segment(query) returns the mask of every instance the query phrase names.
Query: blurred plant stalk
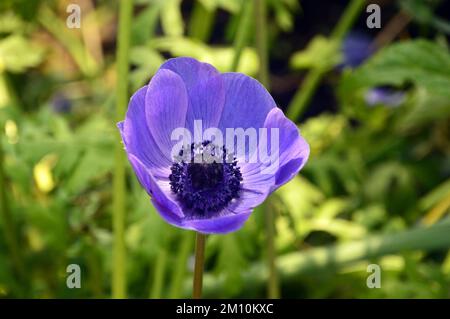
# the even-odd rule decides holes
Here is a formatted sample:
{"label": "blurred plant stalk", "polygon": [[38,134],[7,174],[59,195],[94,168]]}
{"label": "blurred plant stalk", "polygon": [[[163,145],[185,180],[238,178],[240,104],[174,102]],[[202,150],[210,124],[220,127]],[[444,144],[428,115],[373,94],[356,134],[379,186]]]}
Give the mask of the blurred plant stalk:
{"label": "blurred plant stalk", "polygon": [[239,66],[239,62],[241,57],[242,52],[246,45],[249,37],[249,33],[251,25],[252,19],[252,1],[244,1],[241,6],[240,20],[239,20],[237,32],[233,45],[235,51],[231,66],[231,71],[236,72]]}
{"label": "blurred plant stalk", "polygon": [[182,239],[180,244],[178,248],[177,256],[173,272],[171,278],[171,283],[169,293],[169,298],[175,299],[182,297],[183,281],[185,277],[187,266],[188,260],[191,253],[194,240],[192,236],[194,232],[183,232]]}
{"label": "blurred plant stalk", "polygon": [[166,247],[162,247],[159,251],[157,257],[154,267],[150,292],[149,298],[154,299],[158,299],[162,298],[162,294],[164,281],[165,277],[165,272],[167,265],[168,254]]}
{"label": "blurred plant stalk", "polygon": [[[115,151],[115,166],[113,184],[113,231],[114,235],[113,252],[112,289],[112,298],[126,298],[126,251],[124,235],[125,227],[125,155],[119,134],[117,132],[117,139]],[[133,1],[120,1],[119,12],[119,24],[117,50],[117,90],[116,111],[115,124],[124,118],[128,99],[129,52],[130,42]]]}
{"label": "blurred plant stalk", "polygon": [[[321,67],[317,67],[312,69],[308,72],[299,88],[295,94],[287,110],[287,115],[291,120],[296,121],[306,110],[307,106],[319,85],[324,74],[327,70]],[[331,39],[339,43],[338,48],[340,48],[340,44],[347,33],[353,25],[364,7],[366,0],[352,0],[348,5],[331,35]]]}
{"label": "blurred plant stalk", "polygon": [[[4,169],[4,160],[3,147],[0,138],[0,216],[2,220],[3,231],[5,235],[5,240],[7,244],[10,251],[11,259],[14,266],[14,271],[17,275],[18,281],[21,285],[25,283],[24,277],[25,271],[21,253],[21,250],[19,246],[16,228],[13,221],[10,208],[10,204],[7,192],[7,184],[6,177]],[[0,134],[0,137],[4,134]]]}
{"label": "blurred plant stalk", "polygon": [[[266,0],[254,0],[255,28],[255,43],[260,63],[258,74],[258,79],[264,86],[268,90],[270,90],[269,85],[268,49],[267,42],[267,15]],[[270,203],[270,199],[269,197],[263,205],[263,209],[265,216],[267,251],[267,266],[269,271],[269,275],[267,289],[268,298],[280,298],[280,288],[276,266],[275,228],[275,214],[274,207]]]}
{"label": "blurred plant stalk", "polygon": [[204,6],[200,1],[196,1],[194,5],[193,11],[190,20],[188,31],[188,35],[192,38],[207,43],[210,37],[216,13],[216,9],[209,9]]}

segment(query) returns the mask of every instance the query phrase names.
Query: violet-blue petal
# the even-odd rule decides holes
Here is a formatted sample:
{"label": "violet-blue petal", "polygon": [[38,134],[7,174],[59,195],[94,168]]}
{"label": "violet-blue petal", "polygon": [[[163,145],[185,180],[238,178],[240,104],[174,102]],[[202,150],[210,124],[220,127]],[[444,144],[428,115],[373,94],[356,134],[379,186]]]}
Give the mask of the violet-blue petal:
{"label": "violet-blue petal", "polygon": [[361,64],[374,53],[374,49],[371,45],[373,40],[367,35],[362,33],[354,32],[350,32],[344,39],[342,45],[343,60],[339,67],[340,68],[347,67],[351,67],[353,68],[358,66]]}
{"label": "violet-blue petal", "polygon": [[187,219],[183,221],[182,228],[192,229],[204,233],[226,233],[234,231],[242,227],[245,222],[249,217],[253,209],[262,203],[271,192],[271,185],[274,185],[275,177],[268,175],[260,175],[258,169],[253,169],[257,164],[247,164],[243,170],[243,179],[241,192],[239,198],[234,200],[216,216],[208,218]]}
{"label": "violet-blue petal", "polygon": [[195,59],[188,57],[180,57],[167,60],[164,64],[161,65],[160,69],[166,69],[171,71],[179,75],[183,80],[188,91],[199,83],[209,78],[220,74],[213,66],[207,63],[200,62]]}
{"label": "violet-blue petal", "polygon": [[202,219],[186,220],[183,224],[183,228],[191,229],[205,234],[222,234],[231,232],[237,230],[242,227],[245,222],[249,217],[251,213],[251,210],[239,211],[231,211],[228,209],[224,209],[227,211],[221,216],[216,217],[209,219]]}
{"label": "violet-blue petal", "polygon": [[[310,149],[308,144],[300,134],[296,125],[285,116],[280,108],[273,108],[268,115],[264,127],[268,129],[268,135],[270,136],[271,129],[274,128],[279,130],[279,147],[274,149],[269,149],[270,154],[278,151],[279,161],[279,166],[275,176],[275,185],[273,186],[273,190],[283,185],[295,176],[305,164],[309,156]],[[268,137],[268,141],[270,141],[270,137]]]}
{"label": "violet-blue petal", "polygon": [[173,131],[178,128],[183,128],[185,125],[188,102],[188,98],[186,88],[181,77],[172,71],[165,69],[160,69],[155,75],[149,83],[145,99],[146,107],[146,121],[151,134],[160,150],[170,160],[172,148],[176,141],[172,141],[171,136]]}
{"label": "violet-blue petal", "polygon": [[222,113],[225,93],[224,89],[223,81],[219,72],[211,65],[207,63],[200,62],[192,58],[186,57],[179,57],[181,58],[170,59],[162,65],[160,69],[167,69],[172,71],[179,75],[183,80],[189,97],[189,103],[187,112],[186,125],[189,130],[193,133],[193,126],[194,120],[202,120],[203,129],[211,127],[217,127]]}
{"label": "violet-blue petal", "polygon": [[158,211],[165,220],[174,225],[179,226],[184,215],[182,211],[171,195],[167,190],[163,190],[161,186],[161,181],[159,182],[155,179],[147,167],[134,154],[128,153],[128,158],[133,168],[140,183],[150,196]]}
{"label": "violet-blue petal", "polygon": [[145,120],[145,97],[147,90],[147,86],[140,89],[131,97],[125,119],[123,122],[118,123],[118,125],[126,151],[136,155],[153,173],[158,178],[166,178],[170,171],[168,168],[171,163],[169,159],[165,157],[158,147],[152,136]]}
{"label": "violet-blue petal", "polygon": [[275,174],[263,174],[262,172],[266,165],[261,163],[245,163],[241,165],[241,170],[243,178],[242,185],[242,191],[241,198],[242,202],[240,206],[248,208],[254,208],[259,205],[269,196],[273,186],[275,183]]}
{"label": "violet-blue petal", "polygon": [[405,100],[405,93],[401,91],[396,91],[392,89],[381,87],[377,87],[371,89],[366,93],[365,98],[366,103],[370,106],[374,106],[378,104],[383,104],[387,106],[394,107],[400,106]]}
{"label": "violet-blue petal", "polygon": [[219,74],[208,78],[191,87],[189,93],[189,105],[186,120],[186,126],[193,134],[194,130],[194,120],[202,120],[202,127],[203,131],[211,127],[217,128],[221,117],[225,99],[225,92],[223,80]]}
{"label": "violet-blue petal", "polygon": [[223,73],[222,77],[224,81],[226,96],[219,127],[224,133],[226,128],[241,128],[245,129],[252,127],[257,129],[263,126],[266,117],[269,111],[277,105],[267,90],[256,80],[243,74],[237,73]]}

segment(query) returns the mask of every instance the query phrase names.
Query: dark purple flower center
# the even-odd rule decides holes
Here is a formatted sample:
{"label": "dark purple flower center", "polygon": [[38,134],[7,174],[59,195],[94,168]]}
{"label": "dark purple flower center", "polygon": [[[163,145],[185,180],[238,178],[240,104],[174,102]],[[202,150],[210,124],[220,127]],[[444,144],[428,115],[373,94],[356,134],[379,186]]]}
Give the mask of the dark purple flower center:
{"label": "dark purple flower center", "polygon": [[211,217],[226,207],[234,199],[239,198],[241,187],[242,175],[238,166],[236,159],[226,152],[225,147],[220,148],[209,141],[205,141],[202,143],[192,143],[190,147],[190,151],[183,148],[179,153],[179,157],[175,161],[171,167],[171,173],[169,177],[172,192],[176,194],[179,201],[187,213],[188,217],[197,218],[206,218]]}

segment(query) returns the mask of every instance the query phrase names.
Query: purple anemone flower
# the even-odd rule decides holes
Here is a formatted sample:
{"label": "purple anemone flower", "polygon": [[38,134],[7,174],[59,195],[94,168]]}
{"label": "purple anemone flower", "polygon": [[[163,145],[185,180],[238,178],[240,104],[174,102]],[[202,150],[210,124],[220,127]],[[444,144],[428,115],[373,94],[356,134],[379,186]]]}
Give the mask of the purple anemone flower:
{"label": "purple anemone flower", "polygon": [[351,32],[345,37],[343,41],[342,46],[343,61],[339,67],[342,68],[347,67],[354,68],[360,65],[368,58],[374,53],[374,49],[371,47],[372,41],[370,37],[362,33],[356,32]]}
{"label": "purple anemone flower", "polygon": [[387,106],[394,107],[400,106],[404,102],[406,97],[404,92],[383,87],[377,87],[371,89],[366,93],[365,98],[366,103],[370,106],[374,106],[379,104],[383,104]]}
{"label": "purple anemone flower", "polygon": [[62,93],[57,93],[52,97],[51,102],[51,107],[53,112],[58,113],[70,113],[72,109],[72,102]]}
{"label": "purple anemone flower", "polygon": [[[285,117],[265,88],[255,79],[240,73],[219,73],[214,67],[191,58],[184,57],[169,60],[163,64],[148,84],[137,91],[131,98],[125,120],[118,124],[128,158],[141,184],[150,196],[153,204],[159,213],[168,223],[181,228],[194,230],[203,233],[225,233],[239,229],[249,217],[253,209],[264,201],[268,195],[294,177],[305,164],[309,155],[309,146],[299,133],[297,126]],[[230,132],[244,132],[244,141],[252,141],[252,132],[258,133],[255,149],[245,143],[243,148],[238,143],[238,135],[226,135]],[[194,136],[194,141],[183,139],[174,139],[174,132],[181,131]],[[222,142],[216,133],[223,133],[227,138],[227,143]],[[210,129],[214,129],[215,136],[205,137]],[[202,160],[207,157],[211,160]]]}

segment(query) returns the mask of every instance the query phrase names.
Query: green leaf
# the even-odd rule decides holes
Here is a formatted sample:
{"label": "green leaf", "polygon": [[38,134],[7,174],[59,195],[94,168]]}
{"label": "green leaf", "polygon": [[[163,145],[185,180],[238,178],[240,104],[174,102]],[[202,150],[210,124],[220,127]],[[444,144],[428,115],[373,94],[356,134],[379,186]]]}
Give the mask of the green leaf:
{"label": "green leaf", "polygon": [[12,35],[0,41],[0,72],[4,69],[13,72],[23,72],[28,68],[36,66],[42,61],[43,55],[43,50],[39,47],[31,43],[23,37],[19,35]]}
{"label": "green leaf", "polygon": [[136,90],[144,85],[148,81],[151,76],[155,74],[159,67],[164,61],[163,57],[155,50],[146,46],[138,46],[131,49],[130,54],[130,64],[137,66],[130,74],[130,80],[133,90]]}
{"label": "green leaf", "polygon": [[429,90],[422,88],[418,88],[412,92],[411,97],[412,107],[408,110],[406,114],[403,114],[399,121],[399,128],[402,130],[407,130],[428,125],[437,120],[444,119],[450,116],[450,100],[445,96],[434,94]]}
{"label": "green leaf", "polygon": [[308,121],[301,126],[301,135],[307,140],[309,144],[313,155],[319,154],[334,143],[341,135],[348,125],[347,121],[343,115],[334,115],[326,113],[321,114],[321,115],[308,119]]}
{"label": "green leaf", "polygon": [[338,64],[341,60],[341,55],[339,49],[339,42],[334,40],[329,39],[319,35],[312,39],[308,46],[305,50],[294,53],[290,60],[290,64],[292,68],[296,69],[319,68],[323,70],[328,70]]}
{"label": "green leaf", "polygon": [[431,209],[433,206],[446,197],[450,196],[450,179],[447,179],[447,180],[440,184],[432,190],[425,196],[420,200],[418,205],[421,210],[425,211]]}
{"label": "green leaf", "polygon": [[408,14],[413,17],[413,19],[422,24],[433,27],[440,31],[445,33],[450,34],[450,23],[443,19],[433,12],[436,6],[440,1],[434,1],[412,0],[406,1],[400,1],[400,5],[403,10]]}
{"label": "green leaf", "polygon": [[160,5],[153,4],[148,6],[145,10],[136,17],[134,23],[132,24],[131,37],[131,41],[132,45],[145,43],[153,34],[153,32],[158,21],[160,10]]}
{"label": "green leaf", "polygon": [[0,32],[3,33],[9,33],[16,32],[19,30],[23,29],[25,25],[24,21],[17,15],[11,11],[8,11],[1,14],[0,15]]}
{"label": "green leaf", "polygon": [[183,35],[184,29],[184,24],[183,19],[181,13],[181,0],[167,0],[161,10],[161,23],[165,34],[171,36],[179,36]]}
{"label": "green leaf", "polygon": [[418,87],[423,87],[431,93],[445,97],[450,99],[450,56],[447,50],[432,42],[425,40],[415,40],[394,44],[383,49],[374,56],[364,65],[345,77],[341,88],[343,94],[349,94],[358,90],[383,85],[391,85],[399,87],[406,84],[411,83]]}
{"label": "green leaf", "polygon": [[292,30],[294,23],[295,14],[296,14],[299,8],[299,2],[290,0],[269,0],[267,5],[272,7],[275,14],[275,20],[279,26],[283,31],[288,32]]}

